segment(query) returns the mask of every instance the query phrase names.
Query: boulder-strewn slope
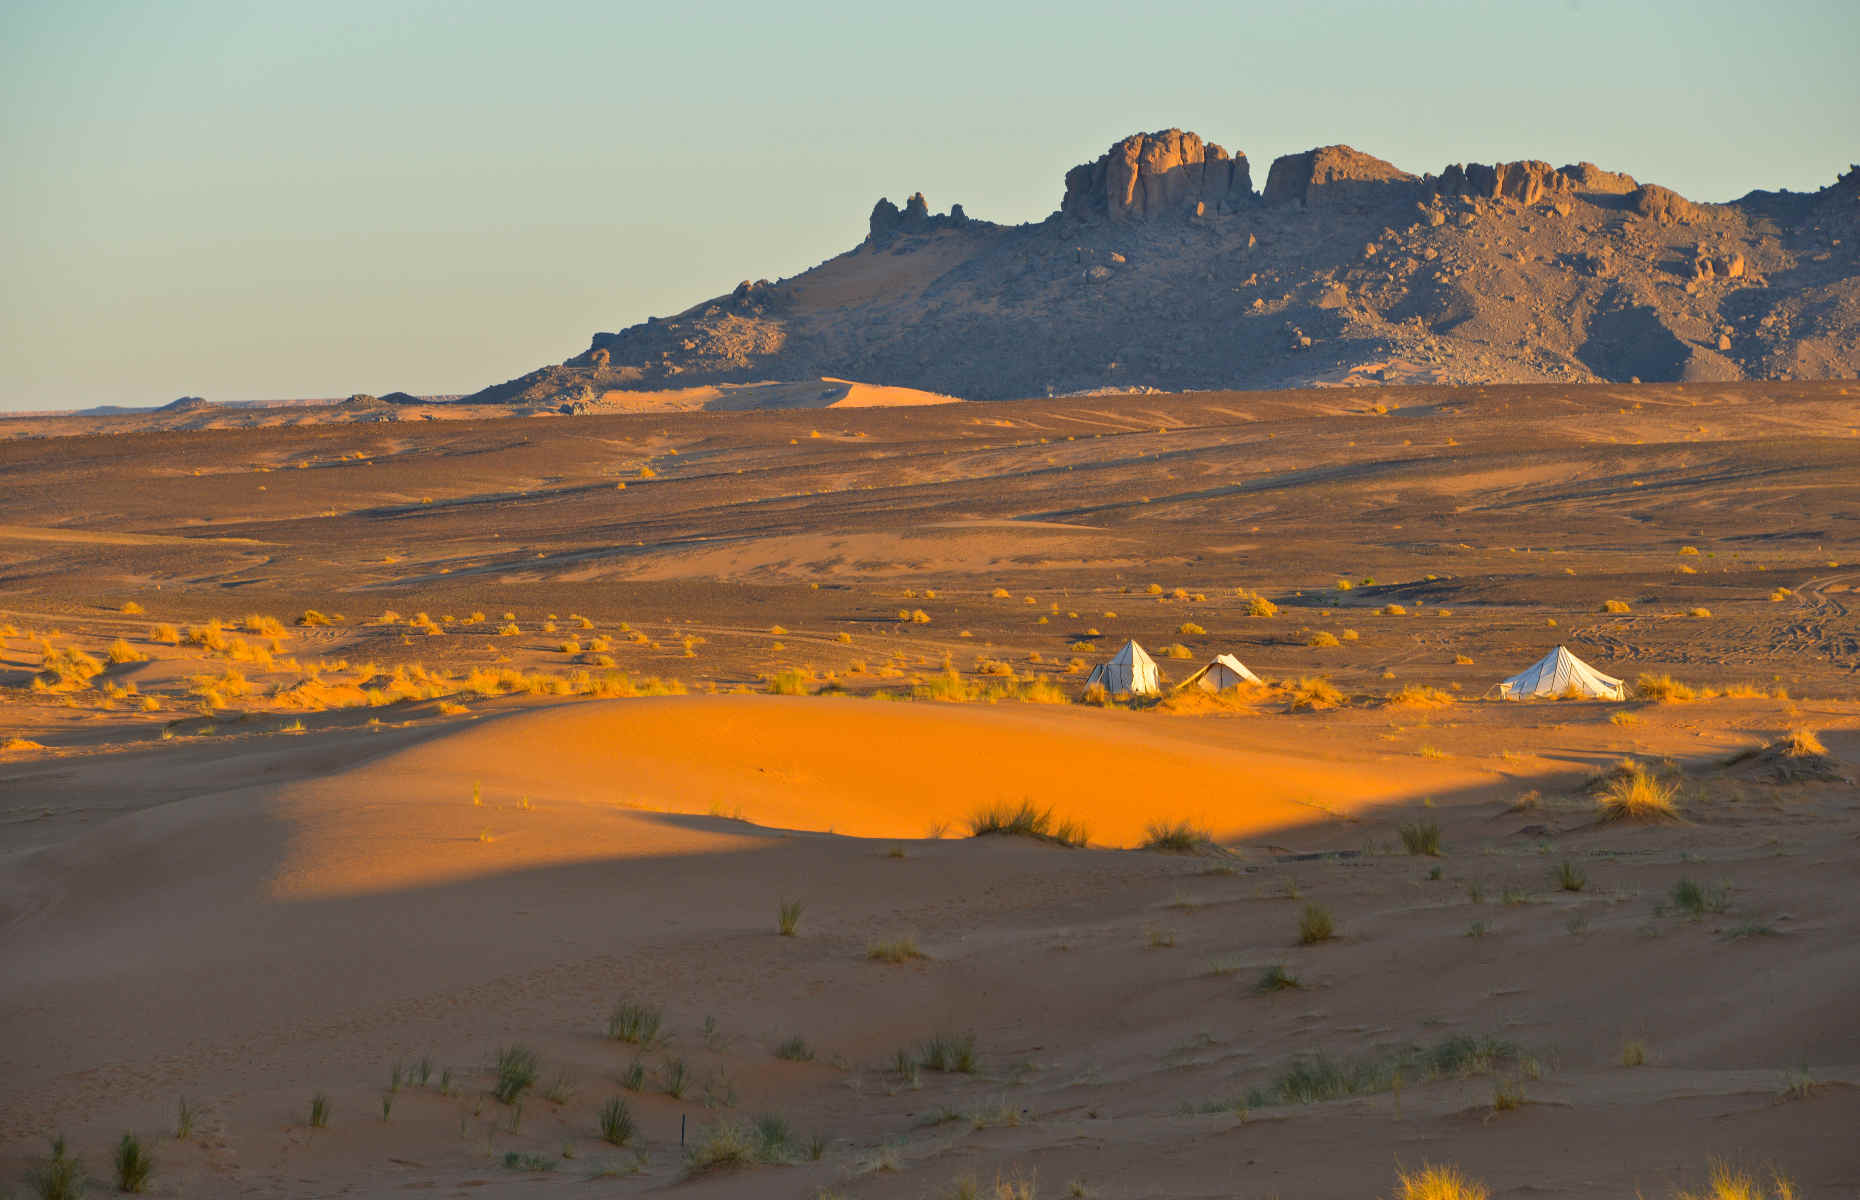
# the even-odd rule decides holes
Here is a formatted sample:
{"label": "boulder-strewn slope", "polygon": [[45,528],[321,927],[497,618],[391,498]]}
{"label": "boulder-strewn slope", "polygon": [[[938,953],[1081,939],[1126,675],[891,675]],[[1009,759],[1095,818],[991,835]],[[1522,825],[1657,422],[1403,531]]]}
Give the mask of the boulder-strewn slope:
{"label": "boulder-strewn slope", "polygon": [[626,391],[837,375],[983,400],[1100,389],[1272,388],[1334,382],[1626,381],[1844,377],[1860,374],[1860,168],[1813,194],[1754,192],[1730,204],[1704,204],[1587,163],[1556,168],[1540,161],[1457,165],[1420,177],[1344,145],[1279,157],[1256,193],[1247,159],[1186,131],[1133,134],[1067,175],[1059,211],[1038,224],[1009,227],[930,209],[921,194],[873,208],[866,239],[852,250],[788,280],[755,282],[669,318],[594,337],[587,352],[485,391],[471,399],[557,406],[624,404]]}

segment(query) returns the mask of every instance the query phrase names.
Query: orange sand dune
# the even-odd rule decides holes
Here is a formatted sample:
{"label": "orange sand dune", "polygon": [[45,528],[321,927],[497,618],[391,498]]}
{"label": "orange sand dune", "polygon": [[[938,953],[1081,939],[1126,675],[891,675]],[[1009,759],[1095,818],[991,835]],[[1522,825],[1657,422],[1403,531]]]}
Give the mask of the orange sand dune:
{"label": "orange sand dune", "polygon": [[294,828],[277,889],[291,895],[332,895],[420,885],[548,863],[722,849],[718,839],[642,837],[638,826],[614,820],[618,809],[738,817],[765,827],[875,838],[914,838],[966,832],[966,820],[981,806],[1030,801],[1085,824],[1095,845],[1134,846],[1150,821],[1187,818],[1227,840],[1311,824],[1344,813],[1476,785],[1491,777],[1422,759],[1380,761],[1366,754],[1295,748],[1247,732],[1243,722],[1221,722],[1195,740],[1171,735],[1168,718],[1077,709],[894,704],[852,699],[722,696],[603,702],[538,709],[468,727],[335,776],[285,791],[279,812]]}

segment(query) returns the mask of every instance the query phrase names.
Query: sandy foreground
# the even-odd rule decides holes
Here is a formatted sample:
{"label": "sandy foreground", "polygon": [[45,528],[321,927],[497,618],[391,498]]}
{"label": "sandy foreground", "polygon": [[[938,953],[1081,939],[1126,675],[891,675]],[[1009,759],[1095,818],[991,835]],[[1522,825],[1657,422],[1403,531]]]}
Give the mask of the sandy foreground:
{"label": "sandy foreground", "polygon": [[[0,447],[0,1031],[0,1182],[20,1184],[60,1131],[105,1192],[111,1147],[132,1129],[154,1153],[153,1196],[623,1194],[822,1196],[1385,1197],[1421,1163],[1454,1163],[1504,1197],[1666,1196],[1702,1185],[1713,1155],[1817,1197],[1860,1193],[1860,923],[1851,904],[1860,856],[1860,652],[1850,403],[1832,387],[1386,393],[1381,414],[1359,395],[1157,397],[820,413],[720,413],[27,437]],[[1223,703],[1135,710],[1074,704],[1082,670],[1134,636],[1174,679],[1227,648],[1279,685]],[[1629,682],[1673,676],[1694,692],[1611,703],[1481,701],[1491,681],[1560,642]],[[1675,791],[1677,821],[1604,821],[1594,781],[1628,758]],[[1082,827],[1088,847],[969,832],[979,811],[1026,802]],[[535,1080],[503,1104],[494,1063],[510,1047],[535,1054]],[[1141,849],[1154,821],[1193,827],[1190,852]],[[609,1036],[623,1002],[659,1016],[651,1037]],[[624,1146],[602,1140],[601,1110],[619,1099],[635,1124]],[[756,1164],[694,1170],[726,1132]],[[1332,917],[1334,937],[1300,942],[1311,905]],[[1824,753],[1774,750],[1802,730]]]}

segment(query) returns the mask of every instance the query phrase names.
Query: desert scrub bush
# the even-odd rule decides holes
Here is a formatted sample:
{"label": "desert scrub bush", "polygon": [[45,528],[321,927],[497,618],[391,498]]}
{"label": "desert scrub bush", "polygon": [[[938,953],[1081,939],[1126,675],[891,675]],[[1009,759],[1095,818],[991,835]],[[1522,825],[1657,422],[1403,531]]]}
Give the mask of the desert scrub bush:
{"label": "desert scrub bush", "polygon": [[979,1064],[975,1033],[938,1032],[927,1039],[920,1047],[916,1057],[917,1064],[924,1069],[944,1073],[975,1074]]}
{"label": "desert scrub bush", "polygon": [[682,1098],[691,1083],[689,1066],[682,1058],[671,1058],[661,1064],[659,1074],[661,1091],[666,1095],[676,1098]]}
{"label": "desert scrub bush", "polygon": [[182,635],[175,625],[165,623],[161,623],[152,627],[147,636],[149,640],[157,644],[172,645],[179,645],[182,640]]}
{"label": "desert scrub bush", "polygon": [[1553,874],[1553,880],[1561,890],[1574,893],[1583,891],[1587,882],[1586,876],[1574,862],[1566,859],[1558,867]]}
{"label": "desert scrub bush", "polygon": [[1630,1068],[1642,1066],[1647,1062],[1648,1054],[1645,1043],[1637,1039],[1624,1041],[1620,1056],[1620,1062],[1623,1067]]}
{"label": "desert scrub bush", "polygon": [[106,654],[107,661],[114,665],[120,665],[145,661],[148,656],[135,649],[126,639],[118,638],[109,645]]}
{"label": "desert scrub bush", "polygon": [[1690,701],[1697,698],[1697,689],[1677,680],[1668,674],[1647,674],[1639,675],[1634,686],[1635,693],[1639,698],[1662,703]]}
{"label": "desert scrub bush", "polygon": [[1343,703],[1343,695],[1328,679],[1321,677],[1307,677],[1299,679],[1289,686],[1287,712],[1317,711],[1335,708]]}
{"label": "desert scrub bush", "polygon": [[1390,1091],[1397,1086],[1446,1079],[1465,1079],[1489,1074],[1520,1062],[1523,1057],[1515,1044],[1495,1038],[1454,1035],[1430,1047],[1410,1044],[1353,1059],[1340,1060],[1321,1053],[1295,1057],[1264,1086],[1252,1089],[1245,1096],[1246,1107],[1259,1108],[1282,1104],[1314,1104],[1356,1095]]}
{"label": "desert scrub bush", "polygon": [[272,638],[283,638],[287,632],[285,626],[276,618],[260,614],[249,614],[243,618],[242,627],[246,633]]}
{"label": "desert scrub bush", "polygon": [[1307,904],[1301,913],[1298,932],[1298,940],[1300,945],[1312,945],[1333,939],[1335,935],[1333,917],[1327,908],[1316,904]]}
{"label": "desert scrub bush", "polygon": [[1398,1200],[1488,1200],[1489,1192],[1486,1186],[1464,1174],[1457,1166],[1425,1164],[1419,1170],[1412,1172],[1398,1170]]}
{"label": "desert scrub bush", "polygon": [[154,1168],[154,1161],[134,1133],[125,1132],[116,1147],[113,1161],[118,1191],[124,1193],[139,1193],[143,1191]]}
{"label": "desert scrub bush", "polygon": [[1399,829],[1400,838],[1407,853],[1412,856],[1438,857],[1440,853],[1440,828],[1436,822],[1430,820],[1405,823]]}
{"label": "desert scrub bush", "polygon": [[1791,731],[1776,744],[1785,757],[1806,758],[1819,758],[1827,755],[1827,749],[1814,731],[1806,728],[1798,728]]}
{"label": "desert scrub bush", "polygon": [[1687,611],[1687,615],[1692,618],[1699,619],[1703,619],[1710,618],[1713,614],[1709,608],[1700,606],[1691,608]]}
{"label": "desert scrub bush", "polygon": [[512,637],[521,635],[521,630],[518,624],[514,621],[509,621],[498,628],[496,632],[499,637]]}
{"label": "desert scrub bush", "polygon": [[137,602],[132,600],[124,603],[118,610],[122,615],[142,615],[146,610]]}
{"label": "desert scrub bush", "polygon": [[1138,849],[1175,853],[1196,853],[1213,845],[1212,833],[1186,819],[1171,821],[1153,820],[1146,823],[1143,841],[1139,844]]}
{"label": "desert scrub bush", "polygon": [[1708,914],[1722,914],[1728,910],[1730,904],[1729,889],[1722,885],[1703,885],[1687,877],[1683,877],[1673,885],[1669,895],[1669,901],[1676,910],[1696,919]]}
{"label": "desert scrub bush", "polygon": [[87,1182],[81,1161],[69,1152],[65,1137],[61,1134],[52,1138],[46,1163],[30,1172],[28,1182],[34,1196],[42,1200],[76,1200],[83,1195]]}
{"label": "desert scrub bush", "polygon": [[1440,688],[1417,684],[1407,684],[1388,696],[1385,702],[1385,707],[1406,709],[1413,708],[1427,709],[1449,706],[1457,702],[1451,693]]}
{"label": "desert scrub bush", "polygon": [[1797,1200],[1798,1192],[1793,1182],[1787,1177],[1772,1169],[1768,1186],[1747,1171],[1734,1167],[1725,1160],[1714,1158],[1710,1161],[1707,1185],[1703,1191],[1696,1192],[1685,1190],[1675,1192],[1675,1200]]}
{"label": "desert scrub bush", "polygon": [[32,687],[36,691],[66,692],[80,690],[90,686],[92,680],[105,670],[103,662],[78,648],[69,646],[55,647],[48,641],[42,644],[41,671],[34,677]]}
{"label": "desert scrub bush", "polygon": [[1341,645],[1339,639],[1333,634],[1327,631],[1319,630],[1311,632],[1306,641],[1307,646],[1315,648],[1333,648]]}
{"label": "desert scrub bush", "polygon": [[1604,613],[1615,614],[1624,614],[1631,611],[1631,607],[1628,602],[1617,599],[1609,599],[1604,601],[1600,611]]}
{"label": "desert scrub bush", "polygon": [[1677,786],[1662,779],[1645,765],[1631,760],[1625,760],[1602,780],[1597,801],[1602,819],[1606,821],[1670,821],[1679,819],[1676,804]]}
{"label": "desert scrub bush", "polygon": [[784,899],[778,903],[778,932],[780,936],[795,937],[799,921],[805,909],[801,901]]}
{"label": "desert scrub bush", "polygon": [[1378,611],[1380,615],[1391,616],[1402,616],[1407,614],[1406,608],[1399,604],[1395,604],[1391,603],[1382,607]]}
{"label": "desert scrub bush", "polygon": [[927,957],[918,947],[911,935],[901,935],[896,937],[871,943],[867,950],[867,959],[895,965]]}
{"label": "desert scrub bush", "polygon": [[648,1048],[656,1041],[662,1025],[663,1013],[659,1006],[625,999],[616,1005],[608,1017],[607,1035],[610,1039]]}
{"label": "desert scrub bush", "polygon": [[307,609],[296,619],[296,624],[301,627],[323,627],[335,624],[340,621],[340,617],[333,617],[318,610],[312,609]]}
{"label": "desert scrub bush", "polygon": [[1255,984],[1255,990],[1262,993],[1267,993],[1301,988],[1302,984],[1297,978],[1289,973],[1283,965],[1276,964],[1265,969]]}
{"label": "desert scrub bush", "polygon": [[310,1103],[308,1123],[311,1128],[316,1129],[327,1128],[330,1111],[330,1101],[326,1094],[321,1091],[314,1093]]}
{"label": "desert scrub bush", "polygon": [[1088,841],[1087,829],[1079,822],[1056,820],[1052,807],[1040,808],[1030,800],[1024,799],[1017,805],[1000,802],[980,808],[968,818],[972,837],[1001,835],[1026,837],[1068,847],[1083,847]]}
{"label": "desert scrub bush", "polygon": [[791,667],[777,670],[766,677],[765,692],[773,695],[800,696],[810,694],[815,677],[811,671],[801,667]]}
{"label": "desert scrub bush", "polygon": [[793,1162],[797,1157],[787,1122],[778,1116],[765,1115],[753,1123],[737,1120],[721,1121],[699,1131],[685,1152],[686,1177],[695,1177],[716,1171]]}
{"label": "desert scrub bush", "polygon": [[1278,606],[1263,596],[1254,595],[1247,603],[1247,616],[1258,618],[1269,618],[1275,616],[1278,611]]}
{"label": "desert scrub bush", "polygon": [[1177,634],[1182,637],[1203,636],[1207,635],[1207,630],[1200,625],[1193,622],[1183,622],[1177,629]]}
{"label": "desert scrub bush", "polygon": [[1160,653],[1167,658],[1179,660],[1185,660],[1193,657],[1193,651],[1185,645],[1179,642],[1163,647]]}
{"label": "desert scrub bush", "polygon": [[816,1053],[803,1037],[796,1035],[784,1040],[777,1045],[773,1053],[776,1058],[786,1061],[803,1062],[813,1061]]}
{"label": "desert scrub bush", "polygon": [[491,1094],[500,1104],[509,1105],[514,1103],[537,1081],[539,1068],[538,1059],[534,1052],[520,1045],[511,1045],[498,1050],[494,1065],[495,1079]]}
{"label": "desert scrub bush", "polygon": [[628,1105],[622,1098],[613,1097],[604,1104],[597,1115],[601,1139],[611,1145],[625,1147],[636,1133],[636,1123]]}

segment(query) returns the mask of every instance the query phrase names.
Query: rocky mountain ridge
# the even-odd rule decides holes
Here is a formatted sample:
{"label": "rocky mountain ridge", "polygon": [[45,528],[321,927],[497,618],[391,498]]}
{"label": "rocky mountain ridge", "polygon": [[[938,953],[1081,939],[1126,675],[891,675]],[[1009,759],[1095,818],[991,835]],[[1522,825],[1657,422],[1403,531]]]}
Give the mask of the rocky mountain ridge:
{"label": "rocky mountain ridge", "polygon": [[1454,164],[1421,176],[1344,145],[1278,157],[1255,192],[1246,155],[1176,129],[1129,136],[1066,174],[1059,210],[1042,222],[1010,227],[968,217],[960,204],[936,215],[919,192],[901,208],[881,198],[857,247],[789,280],[751,282],[675,316],[596,336],[584,353],[467,398],[571,409],[625,404],[630,391],[835,375],[985,400],[1081,391],[1295,386],[1379,382],[1492,382],[1850,377],[1860,373],[1860,168],[1813,194],[1755,191],[1730,204],[1704,204],[1587,162],[1557,168],[1541,161]]}

